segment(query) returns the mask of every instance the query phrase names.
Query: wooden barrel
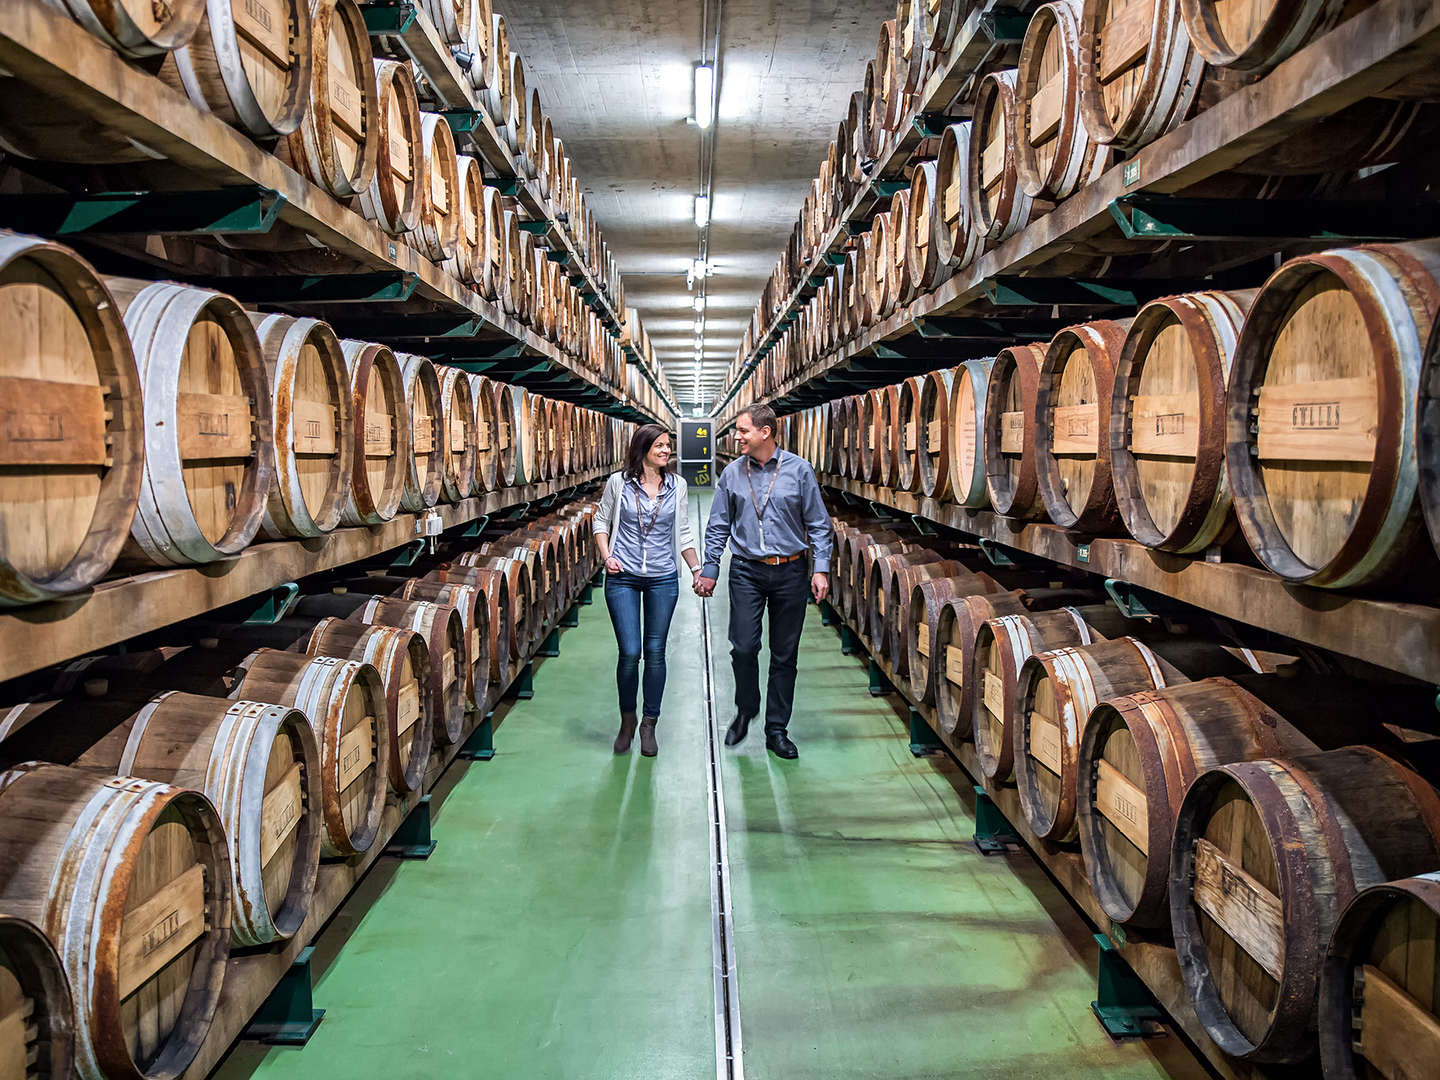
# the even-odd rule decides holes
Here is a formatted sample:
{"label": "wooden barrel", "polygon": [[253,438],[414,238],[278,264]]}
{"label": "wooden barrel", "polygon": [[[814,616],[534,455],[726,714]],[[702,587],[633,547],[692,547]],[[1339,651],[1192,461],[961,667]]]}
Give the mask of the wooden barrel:
{"label": "wooden barrel", "polygon": [[528,109],[528,93],[524,62],[518,51],[509,54],[509,93],[506,98],[504,113],[494,118],[511,150],[517,155],[523,155],[526,149],[525,142],[526,120]]}
{"label": "wooden barrel", "polygon": [[895,306],[891,293],[891,278],[893,235],[893,219],[887,214],[880,214],[874,220],[869,234],[868,257],[865,276],[865,290],[867,294],[867,326],[883,320]]}
{"label": "wooden barrel", "polygon": [[145,477],[131,531],[130,553],[162,566],[210,563],[243,550],[258,531],[275,476],[271,391],[256,331],[239,304],[226,295],[170,283],[149,284],[111,279],[112,291],[122,308],[144,387]]}
{"label": "wooden barrel", "polygon": [[987,73],[977,89],[969,152],[969,184],[973,227],[984,242],[996,244],[1013,235],[1049,208],[1048,204],[1036,202],[1021,185],[1018,166],[1019,114],[1025,108],[1017,89],[1017,75],[1014,68]]}
{"label": "wooden barrel", "polygon": [[409,425],[410,439],[408,450],[402,443],[401,452],[405,460],[404,488],[401,505],[407,511],[420,513],[439,502],[444,475],[445,454],[443,441],[439,437],[440,419],[443,415],[440,385],[435,366],[428,358],[412,354],[400,354],[396,359],[401,363],[404,391],[403,397],[410,405]]}
{"label": "wooden barrel", "polygon": [[271,388],[272,424],[276,454],[276,483],[270,492],[261,528],[270,538],[311,537],[331,532],[339,523],[351,481],[354,457],[354,416],[344,353],[337,337],[328,325],[315,319],[249,313],[257,331]]}
{"label": "wooden barrel", "polygon": [[1016,139],[1017,168],[1022,190],[1027,196],[1057,202],[1098,178],[1112,161],[1112,153],[1092,140],[1082,118],[1080,99],[1081,14],[1084,0],[1054,0],[1037,9],[1028,24],[1020,54],[1016,85],[1019,106]]}
{"label": "wooden barrel", "polygon": [[[941,565],[950,570],[959,569],[958,564],[945,563],[941,554],[930,549],[907,544],[900,550],[876,557],[870,564],[865,588],[862,629],[872,646],[872,653],[895,664],[897,660],[894,644],[899,640],[899,631],[908,615],[908,588],[904,593],[905,601],[897,596],[898,572],[902,566]],[[904,659],[902,655],[898,660],[903,668]]]}
{"label": "wooden barrel", "polygon": [[504,254],[502,280],[498,290],[502,309],[507,315],[520,316],[524,313],[525,300],[524,279],[525,269],[522,252],[520,217],[515,211],[505,210],[502,214],[501,245]]}
{"label": "wooden barrel", "polygon": [[1035,461],[1035,409],[1040,369],[1046,349],[1038,345],[1014,345],[1001,350],[990,369],[984,410],[983,441],[987,496],[995,511],[1011,518],[1026,519],[1039,516],[1044,505],[1040,494]]}
{"label": "wooden barrel", "polygon": [[908,214],[909,229],[907,248],[908,274],[917,293],[926,293],[934,289],[951,272],[948,264],[940,258],[937,233],[944,226],[936,204],[939,194],[936,162],[925,162],[916,167],[912,175],[908,198]]}
{"label": "wooden barrel", "polygon": [[1092,140],[1117,150],[1136,150],[1178,125],[1190,111],[1200,85],[1205,63],[1193,46],[1180,15],[1178,0],[1084,0],[1081,16],[1080,99],[1083,120]]}
{"label": "wooden barrel", "polygon": [[891,384],[874,391],[877,399],[875,418],[875,430],[878,454],[878,468],[873,481],[882,486],[894,488],[898,484],[901,458],[900,431],[902,422],[900,412],[900,389],[898,385]]}
{"label": "wooden barrel", "polygon": [[998,584],[986,574],[973,572],[951,562],[918,567],[919,573],[913,577],[904,613],[901,648],[905,651],[912,695],[924,703],[935,701],[937,674],[944,664],[932,662],[940,636],[940,619],[947,602],[954,598],[998,591]]}
{"label": "wooden barrel", "polygon": [[456,503],[468,497],[474,488],[476,449],[475,429],[475,409],[467,375],[460,367],[440,366],[436,369],[439,377],[441,409],[439,429],[444,458],[442,497],[445,502]]}
{"label": "wooden barrel", "polygon": [[480,574],[485,571],[495,571],[506,579],[506,591],[511,601],[510,636],[507,651],[512,662],[519,662],[528,652],[530,645],[537,641],[543,624],[541,608],[536,602],[530,558],[495,555],[485,556],[476,555],[470,563],[460,563],[432,571],[427,577],[435,581],[473,584],[483,579]]}
{"label": "wooden barrel", "polygon": [[852,597],[855,610],[854,617],[861,635],[868,643],[874,640],[871,633],[873,609],[875,605],[879,582],[874,569],[876,563],[891,555],[905,554],[918,546],[909,540],[898,537],[893,540],[873,543],[859,548],[853,561]]}
{"label": "wooden barrel", "polygon": [[186,94],[192,103],[256,138],[265,140],[288,135],[298,129],[309,102],[312,61],[312,17],[306,0],[207,0],[207,11],[191,42],[168,54],[158,73],[163,81]]}
{"label": "wooden barrel", "polygon": [[314,46],[308,93],[308,106],[299,127],[277,145],[277,155],[321,188],[341,199],[359,195],[367,189],[374,178],[380,151],[379,125],[376,120],[378,96],[373,51],[361,11],[355,0],[311,0],[310,8]]}
{"label": "wooden barrel", "polygon": [[493,451],[496,461],[495,485],[497,489],[513,486],[517,483],[516,469],[517,461],[517,451],[515,439],[515,422],[517,411],[515,400],[519,392],[505,383],[496,380],[491,383],[495,426],[492,430]]}
{"label": "wooden barrel", "polygon": [[951,496],[959,505],[971,508],[980,508],[988,505],[989,497],[986,479],[986,458],[984,442],[985,416],[993,359],[977,359],[964,362],[953,370],[947,407],[948,424],[945,430],[948,460],[948,484]]}
{"label": "wooden barrel", "polygon": [[934,0],[921,6],[919,14],[921,21],[922,35],[921,40],[927,50],[936,54],[941,54],[948,50],[963,19],[971,7],[966,0]]}
{"label": "wooden barrel", "polygon": [[1440,875],[1433,872],[1363,888],[1344,909],[1331,936],[1323,964],[1318,1015],[1320,1053],[1325,1075],[1340,1080],[1362,1080],[1372,1076],[1393,1077],[1422,1076],[1431,1070],[1440,1050],[1435,988],[1436,942],[1440,940]]}
{"label": "wooden barrel", "polygon": [[237,683],[229,696],[237,699],[270,701],[296,708],[307,716],[320,747],[322,819],[326,830],[322,842],[322,855],[346,857],[368,851],[378,832],[385,799],[390,744],[379,729],[386,710],[385,689],[376,668],[363,661],[261,648],[246,656],[236,668]]}
{"label": "wooden barrel", "polygon": [[376,525],[391,520],[397,513],[406,489],[407,474],[415,462],[405,449],[412,445],[405,381],[394,353],[386,346],[347,339],[341,343],[348,370],[352,410],[357,422],[353,426],[354,460],[352,479],[341,521],[346,525]]}
{"label": "wooden barrel", "polygon": [[[479,596],[484,598],[486,654],[489,658],[488,681],[499,685],[503,682],[517,642],[515,626],[515,608],[512,604],[510,582],[513,578],[519,583],[518,571],[510,575],[505,567],[476,568],[468,567],[449,567],[429,572],[426,577],[403,589],[401,595],[408,599],[434,599],[441,602],[450,602],[448,588],[452,585],[464,585],[478,592],[476,621],[478,621]],[[473,695],[478,707],[483,708],[482,687],[477,672]]]}
{"label": "wooden barrel", "polygon": [[441,114],[425,112],[421,114],[421,153],[423,160],[417,228],[408,237],[419,252],[439,264],[455,256],[460,231],[462,211],[459,166],[454,139],[449,124]]}
{"label": "wooden barrel", "polygon": [[75,1074],[88,1080],[111,1076],[175,1076],[183,1072],[203,1043],[218,1004],[230,948],[232,896],[224,830],[210,802],[201,793],[134,777],[108,777],[93,770],[29,762],[0,775],[0,860],[8,869],[0,880],[0,902],[6,913],[30,920],[56,945],[75,1001]]}
{"label": "wooden barrel", "polygon": [[1159,659],[1148,646],[1131,637],[1072,647],[1054,647],[1047,636],[1045,651],[1032,654],[1020,670],[1010,711],[1013,729],[1015,773],[1022,811],[1036,835],[1059,843],[1076,840],[1077,760],[1081,730],[1094,707],[1102,700],[1168,685]]}
{"label": "wooden barrel", "polygon": [[1317,998],[1324,950],[1343,908],[1361,889],[1440,866],[1440,799],[1432,787],[1399,763],[1372,747],[1355,746],[1322,753],[1227,764],[1202,773],[1191,786],[1176,817],[1170,877],[1170,911],[1181,974],[1205,1031],[1226,1054],[1258,1062],[1300,1062],[1314,1054]]}
{"label": "wooden barrel", "polygon": [[480,96],[482,104],[497,128],[503,124],[508,107],[508,99],[510,95],[510,50],[507,25],[503,15],[492,11],[491,22],[491,48],[485,59],[484,93]]}
{"label": "wooden barrel", "polygon": [[482,234],[475,256],[475,284],[482,297],[490,301],[499,301],[504,285],[504,223],[503,198],[495,187],[486,185],[481,188],[480,194],[478,231]]}
{"label": "wooden barrel", "polygon": [[883,390],[872,389],[862,396],[860,404],[857,448],[859,456],[855,479],[868,483],[878,483],[882,474],[882,458],[885,433],[883,426]]}
{"label": "wooden barrel", "polygon": [[229,864],[235,901],[230,940],[238,948],[287,940],[300,929],[310,908],[317,874],[323,827],[321,820],[321,758],[317,740],[304,714],[287,706],[166,691],[146,703],[112,740],[106,740],[80,760],[81,765],[103,764],[123,777],[134,776],[200,791],[211,801],[228,838]]}
{"label": "wooden barrel", "polygon": [[[67,13],[78,23],[121,55],[134,59],[162,55],[190,42],[205,14],[205,0],[181,0],[158,7],[150,0],[61,0],[49,5]],[[55,1076],[64,1074],[56,1069]]]}
{"label": "wooden barrel", "polygon": [[384,689],[386,712],[385,737],[388,744],[388,777],[391,788],[402,795],[421,790],[433,740],[435,712],[428,643],[417,631],[397,626],[364,624],[334,617],[321,618],[306,642],[304,651],[311,656],[329,656],[366,662],[376,668]]}
{"label": "wooden barrel", "polygon": [[520,486],[536,483],[540,478],[537,473],[534,436],[535,426],[533,395],[522,387],[513,387],[511,393],[513,416],[510,426],[514,450],[514,461],[515,465],[514,484]]}
{"label": "wooden barrel", "polygon": [[13,1033],[0,1048],[0,1074],[20,1078],[32,1076],[46,1080],[71,1076],[74,1065],[75,1008],[66,973],[54,947],[37,926],[23,918],[0,914],[0,1016],[6,1017],[6,1027]]}
{"label": "wooden barrel", "polygon": [[1418,377],[1425,340],[1440,305],[1440,241],[1330,251],[1289,260],[1273,274],[1256,297],[1237,345],[1227,398],[1227,473],[1239,522],[1252,549],[1267,567],[1288,580],[1333,588],[1377,582],[1409,565],[1422,535],[1415,442]]}
{"label": "wooden barrel", "polygon": [[925,380],[922,376],[906,378],[898,387],[898,402],[896,416],[895,454],[897,458],[896,489],[914,492],[919,490],[921,478],[918,466],[918,458],[924,434],[924,425],[921,419],[920,404]]}
{"label": "wooden barrel", "polygon": [[479,288],[487,264],[485,252],[485,219],[483,169],[476,157],[461,154],[457,159],[459,204],[455,252],[447,267],[461,281]]}
{"label": "wooden barrel", "polygon": [[1331,0],[1300,2],[1293,0],[1252,0],[1239,4],[1220,3],[1215,0],[1177,0],[1185,28],[1198,55],[1208,64],[1261,74],[1269,70],[1345,17],[1368,4],[1347,4]]}
{"label": "wooden barrel", "polygon": [[430,18],[443,42],[448,45],[462,46],[467,43],[470,33],[470,22],[473,12],[470,0],[419,0],[419,6]]}
{"label": "wooden barrel", "polygon": [[938,258],[951,268],[959,269],[970,265],[983,248],[984,241],[973,219],[970,171],[972,125],[969,120],[947,126],[942,134],[936,165],[937,219],[935,226],[935,240]]}
{"label": "wooden barrel", "polygon": [[468,376],[475,413],[476,465],[473,491],[477,494],[498,490],[498,466],[496,408],[495,394],[490,380],[480,375],[472,374]]}
{"label": "wooden barrel", "polygon": [[1164,927],[1169,920],[1168,893],[1170,841],[1180,803],[1196,775],[1214,766],[1282,754],[1297,748],[1278,714],[1236,682],[1221,676],[1104,701],[1092,712],[1082,738],[1079,757],[1078,828],[1087,874],[1103,909],[1113,919],[1128,926]]}
{"label": "wooden barrel", "polygon": [[376,59],[374,63],[377,91],[375,117],[377,121],[377,165],[371,184],[360,194],[361,213],[389,235],[400,237],[418,228],[423,184],[425,180],[420,111],[414,80],[408,63]]}
{"label": "wooden barrel", "polygon": [[439,604],[449,604],[457,609],[466,641],[467,662],[465,666],[465,698],[469,709],[484,709],[492,670],[491,650],[496,636],[491,630],[491,616],[500,617],[496,603],[491,603],[490,592],[495,574],[491,580],[470,584],[455,582],[439,583],[421,579],[410,579],[398,594],[403,599],[428,601]]}
{"label": "wooden barrel", "polygon": [[1114,492],[1126,528],[1138,542],[1164,550],[1190,554],[1223,542],[1231,529],[1231,498],[1224,465],[1224,412],[1225,390],[1240,330],[1255,293],[1210,291],[1160,299],[1143,306],[1131,324],[1116,369],[1109,424]]}
{"label": "wooden barrel", "polygon": [[1012,760],[1009,743],[987,747],[981,734],[975,730],[977,682],[983,682],[976,673],[977,638],[985,621],[1003,615],[1020,615],[1027,611],[1021,591],[1002,591],[991,593],[979,593],[954,597],[942,606],[932,647],[932,663],[936,668],[934,678],[939,734],[954,747],[974,734],[982,770],[988,778],[1006,780],[1011,776]]}
{"label": "wooden barrel", "polygon": [[898,198],[893,200],[890,212],[890,228],[889,264],[885,268],[885,272],[890,279],[887,304],[881,310],[881,316],[886,317],[915,298],[915,284],[909,272],[908,252],[910,229],[908,200]]}
{"label": "wooden barrel", "polygon": [[1036,394],[1035,461],[1037,482],[1049,517],[1056,525],[1082,533],[1099,534],[1120,524],[1112,483],[1112,460],[1109,433],[1116,365],[1124,345],[1129,320],[1099,320],[1063,329],[1051,341],[1043,357]]}

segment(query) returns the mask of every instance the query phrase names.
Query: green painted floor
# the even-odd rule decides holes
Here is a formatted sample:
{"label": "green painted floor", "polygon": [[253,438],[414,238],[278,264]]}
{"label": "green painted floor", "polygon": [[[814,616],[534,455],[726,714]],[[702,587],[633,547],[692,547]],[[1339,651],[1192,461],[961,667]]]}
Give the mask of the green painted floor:
{"label": "green painted floor", "polygon": [[[658,759],[614,758],[614,639],[600,594],[562,638],[562,656],[537,665],[534,700],[513,705],[497,732],[493,762],[451,767],[435,796],[436,853],[425,863],[382,860],[317,941],[315,999],[327,1016],[308,1046],[297,1051],[239,1044],[215,1074],[223,1080],[340,1077],[696,1078],[715,1074],[700,603],[683,588],[669,646],[669,683]],[[946,757],[912,758],[893,702],[868,696],[865,666],[840,654],[838,638],[811,607],[805,633],[792,734],[802,754],[794,763],[768,756],[759,723],[724,765],[745,1072],[753,1080],[806,1077],[1198,1077],[1206,1075],[1175,1037],[1116,1047],[1090,1015],[1096,961],[1088,927],[1027,854],[985,859],[972,847],[967,778]],[[722,728],[732,713],[723,579],[710,608],[718,712]]]}

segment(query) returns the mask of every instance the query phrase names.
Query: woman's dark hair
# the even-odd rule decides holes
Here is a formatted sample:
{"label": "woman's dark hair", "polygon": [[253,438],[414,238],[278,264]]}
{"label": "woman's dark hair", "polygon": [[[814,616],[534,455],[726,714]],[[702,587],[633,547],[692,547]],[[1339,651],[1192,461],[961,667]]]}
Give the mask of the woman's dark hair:
{"label": "woman's dark hair", "polygon": [[645,424],[637,429],[631,440],[626,453],[625,465],[623,471],[626,478],[642,482],[645,459],[655,442],[662,436],[669,436],[670,432],[659,424]]}

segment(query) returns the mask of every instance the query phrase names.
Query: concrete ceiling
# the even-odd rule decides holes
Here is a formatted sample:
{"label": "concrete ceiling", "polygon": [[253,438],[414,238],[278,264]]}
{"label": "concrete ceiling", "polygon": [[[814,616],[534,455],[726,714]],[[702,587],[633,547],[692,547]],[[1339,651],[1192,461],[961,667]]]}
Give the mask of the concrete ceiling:
{"label": "concrete ceiling", "polygon": [[[520,53],[624,277],[627,303],[637,308],[683,409],[698,401],[693,373],[695,312],[685,276],[699,249],[693,199],[701,189],[701,131],[688,120],[693,111],[693,66],[701,59],[702,3],[647,0],[599,0],[583,4],[551,0],[499,1],[494,7],[506,17],[512,48]],[[711,21],[719,11],[719,75],[709,249],[713,275],[707,280],[702,393],[712,403],[772,268],[784,249],[808,188],[874,50],[881,23],[894,13],[894,0],[709,0]]]}

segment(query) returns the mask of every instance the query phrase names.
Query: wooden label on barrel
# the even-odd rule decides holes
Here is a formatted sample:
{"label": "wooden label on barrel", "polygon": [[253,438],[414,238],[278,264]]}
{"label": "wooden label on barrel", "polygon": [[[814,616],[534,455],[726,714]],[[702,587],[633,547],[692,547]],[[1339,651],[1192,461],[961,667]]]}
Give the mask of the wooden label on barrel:
{"label": "wooden label on barrel", "polygon": [[482,419],[476,424],[476,436],[477,448],[482,451],[486,451],[491,449],[490,424],[486,421]]}
{"label": "wooden label on barrel", "polygon": [[1144,793],[1107,760],[1098,761],[1095,803],[1103,816],[1110,821],[1143,853],[1148,853],[1148,833],[1147,800]]}
{"label": "wooden label on barrel", "polygon": [[365,417],[364,438],[364,452],[366,457],[389,457],[393,451],[393,420],[385,414],[367,413]]}
{"label": "wooden label on barrel", "polygon": [[921,656],[930,657],[930,635],[929,628],[927,623],[922,622],[917,625],[917,651]]}
{"label": "wooden label on barrel", "polygon": [[449,426],[449,449],[455,453],[463,453],[466,449],[467,442],[466,437],[466,430],[463,422],[453,419]]}
{"label": "wooden label on barrel", "polygon": [[1260,389],[1258,412],[1258,456],[1262,459],[1279,459],[1309,461],[1373,461],[1378,417],[1375,380],[1369,376],[1287,385],[1263,385]]}
{"label": "wooden label on barrel", "polygon": [[283,842],[298,826],[303,813],[302,767],[297,761],[266,793],[262,801],[260,829],[260,860],[263,867],[268,865]]}
{"label": "wooden label on barrel", "polygon": [[914,423],[906,423],[903,428],[904,437],[903,442],[904,449],[909,452],[913,452],[917,450],[917,438]]}
{"label": "wooden label on barrel", "polygon": [[[1030,756],[1050,771],[1058,775],[1061,773],[1061,732],[1057,724],[1038,712],[1032,712],[1028,719],[1028,739]],[[988,703],[988,682],[987,684],[987,707]]]}
{"label": "wooden label on barrel", "polygon": [[117,982],[119,995],[122,999],[138,989],[174,959],[206,931],[204,867],[196,863],[153,895],[125,914],[120,933]]}
{"label": "wooden label on barrel", "polygon": [[337,448],[335,426],[335,408],[327,403],[310,400],[297,400],[292,402],[293,449],[296,453],[319,454],[334,454]]}
{"label": "wooden label on barrel", "polygon": [[367,716],[363,721],[353,727],[341,737],[339,752],[338,787],[342,793],[351,786],[370,766],[374,758],[373,742],[375,721],[373,716]]}
{"label": "wooden label on barrel", "polygon": [[415,173],[412,161],[412,145],[407,137],[404,113],[401,106],[398,94],[392,94],[388,110],[387,141],[390,171],[402,182],[409,182]]}
{"label": "wooden label on barrel", "polygon": [[960,211],[960,199],[962,180],[960,169],[966,167],[963,163],[956,166],[955,172],[943,193],[942,200],[942,217],[948,222],[952,222],[957,218]]}
{"label": "wooden label on barrel", "polygon": [[177,399],[178,449],[182,460],[246,457],[251,453],[252,437],[250,402],[247,396],[180,392]]}
{"label": "wooden label on barrel", "polygon": [[16,1006],[0,1018],[0,1077],[13,1078],[25,1078],[34,1076],[32,1055],[37,1055],[37,1048],[33,1045],[38,1036],[38,1030],[31,1023],[35,1008],[35,998],[23,997]]}
{"label": "wooden label on barrel", "polygon": [[879,613],[883,618],[886,612],[886,591],[882,588],[879,593],[877,599],[877,606]]}
{"label": "wooden label on barrel", "polygon": [[1025,415],[1023,411],[1001,413],[1000,421],[1000,449],[1002,453],[1011,454],[1023,454],[1025,442],[1024,423]]}
{"label": "wooden label on barrel", "polygon": [[434,208],[442,215],[448,214],[450,207],[450,188],[449,177],[441,167],[439,161],[432,158],[430,171],[430,179],[431,201]]}
{"label": "wooden label on barrel", "polygon": [[1284,927],[1283,912],[1279,899],[1252,876],[1233,863],[1209,840],[1199,838],[1195,849],[1193,894],[1196,904],[1228,935],[1265,970],[1278,980],[1283,972]]}
{"label": "wooden label on barrel", "polygon": [[478,627],[471,626],[468,637],[469,645],[469,655],[478,666],[482,655],[481,650],[481,636]]}
{"label": "wooden label on barrel", "polygon": [[417,722],[420,714],[420,688],[418,682],[412,678],[404,683],[399,689],[397,702],[396,731],[397,737],[402,736]]}
{"label": "wooden label on barrel", "polygon": [[929,423],[927,430],[927,443],[929,452],[934,453],[939,451],[943,445],[943,435],[941,422],[937,419]]}
{"label": "wooden label on barrel", "polygon": [[945,660],[946,658],[945,675],[947,681],[957,686],[963,686],[965,678],[965,671],[964,654],[962,650],[954,646],[946,646]]}
{"label": "wooden label on barrel", "polygon": [[343,38],[344,28],[337,18],[332,24],[328,46],[329,55],[328,80],[328,100],[333,121],[357,141],[363,139],[364,125],[361,90],[350,74],[351,58]]}
{"label": "wooden label on barrel", "polygon": [[446,649],[443,655],[442,664],[442,685],[449,688],[456,680],[456,657],[453,649]]}
{"label": "wooden label on barrel", "polygon": [[[1356,972],[1356,999],[1359,1003],[1355,1049],[1379,1076],[1398,1079],[1430,1075],[1440,1059],[1440,1022],[1434,1014],[1376,967],[1366,964]],[[1416,941],[1422,949],[1432,943]]]}
{"label": "wooden label on barrel", "polygon": [[0,377],[0,438],[0,464],[17,466],[36,465],[103,465],[108,463],[105,429],[106,420],[103,389],[96,385],[58,382],[17,377]]}
{"label": "wooden label on barrel", "polygon": [[1136,454],[1192,458],[1197,457],[1200,425],[1196,397],[1192,394],[1132,395],[1131,451]]}
{"label": "wooden label on barrel", "polygon": [[556,436],[553,428],[547,431],[547,443],[549,452],[553,453],[556,448]]}
{"label": "wooden label on barrel", "polygon": [[282,68],[288,67],[290,62],[289,38],[289,19],[285,9],[284,0],[234,0],[231,6],[236,28],[242,36],[255,46],[264,56]]}
{"label": "wooden label on barrel", "polygon": [[876,441],[875,430],[871,427],[866,429],[866,449],[873,451],[875,449]]}
{"label": "wooden label on barrel", "polygon": [[982,154],[980,178],[983,186],[988,189],[993,187],[1002,180],[1004,173],[1006,143],[1002,124],[996,123],[994,135],[986,145]]}
{"label": "wooden label on barrel", "polygon": [[412,414],[412,437],[413,449],[416,454],[428,454],[434,450],[434,439],[433,418],[418,407]]}
{"label": "wooden label on barrel", "polygon": [[1099,443],[1099,423],[1096,403],[1056,406],[1051,414],[1052,453],[1059,455],[1097,455]]}
{"label": "wooden label on barrel", "polygon": [[1029,104],[1030,111],[1029,116],[1030,127],[1029,140],[1032,145],[1037,145],[1054,135],[1059,126],[1062,108],[1063,78],[1061,73],[1057,72],[1041,87],[1036,91]]}
{"label": "wooden label on barrel", "polygon": [[1110,8],[1111,16],[1100,34],[1100,81],[1106,84],[1143,58],[1149,48],[1155,0],[1132,0],[1116,15],[1114,0]]}
{"label": "wooden label on barrel", "polygon": [[985,707],[997,718],[1003,718],[1005,711],[1004,707],[1005,701],[1003,679],[995,672],[988,669],[984,673],[982,689],[982,701]]}

